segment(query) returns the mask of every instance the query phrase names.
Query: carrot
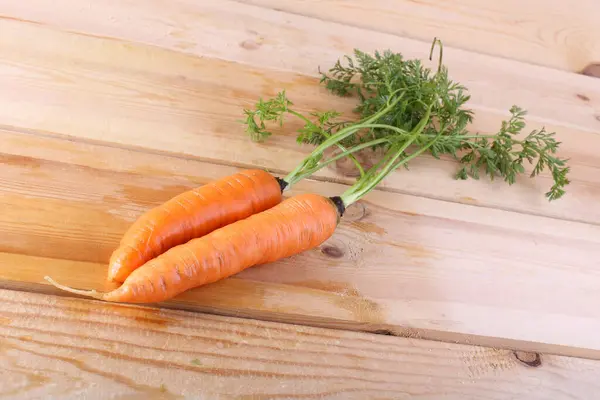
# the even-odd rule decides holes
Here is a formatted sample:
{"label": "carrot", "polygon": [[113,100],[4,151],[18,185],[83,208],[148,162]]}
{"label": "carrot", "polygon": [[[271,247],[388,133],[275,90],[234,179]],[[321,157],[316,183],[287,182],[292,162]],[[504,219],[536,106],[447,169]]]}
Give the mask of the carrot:
{"label": "carrot", "polygon": [[63,290],[111,302],[144,303],[153,303],[168,300],[187,290],[217,281],[240,272],[245,269],[257,265],[271,262],[294,255],[320,245],[334,233],[343,211],[343,206],[338,201],[315,194],[301,194],[287,199],[272,208],[225,226],[206,235],[170,249],[132,272],[120,287],[110,292],[84,291],[61,285],[46,277],[49,282]]}
{"label": "carrot", "polygon": [[407,156],[405,152],[410,145],[422,132],[430,116],[431,106],[421,121],[410,133],[410,140],[400,142],[388,151],[379,164],[372,167],[339,197],[328,198],[315,194],[303,194],[292,197],[267,210],[222,227],[204,236],[174,247],[143,265],[131,273],[119,288],[106,293],[74,289],[57,283],[47,276],[49,282],[62,290],[111,302],[150,303],[168,300],[187,290],[224,279],[247,268],[285,258],[315,247],[327,240],[334,232],[346,207],[357,201],[368,193],[392,171],[425,151],[439,140],[439,136],[428,140],[428,144]]}
{"label": "carrot", "polygon": [[131,272],[165,251],[175,246],[186,242],[193,238],[200,237],[221,227],[267,209],[281,202],[282,192],[278,179],[266,171],[254,169],[239,172],[178,195],[161,205],[150,210],[141,216],[125,233],[117,249],[112,253],[109,264],[108,280],[123,282]]}
{"label": "carrot", "polygon": [[[380,112],[361,122],[339,130],[334,133],[321,132],[325,140],[318,146],[292,171],[282,179],[277,178],[266,172],[258,170],[245,171],[182,194],[146,213],[126,232],[119,246],[112,254],[109,265],[108,279],[117,282],[124,282],[131,272],[153,258],[173,247],[184,243],[191,239],[200,237],[226,225],[267,209],[279,203],[282,198],[282,192],[328,165],[344,157],[348,157],[355,162],[360,172],[364,174],[362,167],[352,154],[373,145],[373,143],[360,144],[347,150],[340,142],[346,140],[393,108],[400,99],[394,99]],[[272,120],[274,110],[284,110],[295,113],[287,108],[287,98],[279,96],[274,102],[260,102],[258,112],[247,112],[249,129],[255,135],[254,129],[264,129],[264,119]],[[334,146],[338,147],[342,153],[326,158],[324,154],[325,150]],[[321,129],[308,120],[306,129]],[[253,118],[261,118],[258,125]]]}

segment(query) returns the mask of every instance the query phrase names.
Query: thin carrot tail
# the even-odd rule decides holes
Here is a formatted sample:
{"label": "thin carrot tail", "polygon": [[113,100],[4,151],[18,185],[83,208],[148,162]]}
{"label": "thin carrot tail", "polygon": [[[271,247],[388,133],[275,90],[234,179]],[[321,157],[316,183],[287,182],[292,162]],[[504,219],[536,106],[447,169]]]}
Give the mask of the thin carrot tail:
{"label": "thin carrot tail", "polygon": [[105,293],[94,290],[81,290],[72,288],[58,283],[48,276],[46,276],[43,278],[54,286],[61,290],[75,294],[81,295],[101,300],[104,300]]}

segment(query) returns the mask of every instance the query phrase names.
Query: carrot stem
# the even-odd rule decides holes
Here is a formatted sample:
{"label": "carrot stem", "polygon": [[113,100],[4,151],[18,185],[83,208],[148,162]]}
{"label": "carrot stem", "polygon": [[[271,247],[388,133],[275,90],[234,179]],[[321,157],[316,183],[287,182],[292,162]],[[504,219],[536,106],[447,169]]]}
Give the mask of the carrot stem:
{"label": "carrot stem", "polygon": [[380,168],[381,163],[372,168],[364,177],[360,179],[352,186],[340,196],[346,207],[359,200],[372,190],[388,175],[394,170],[426,151],[437,141],[444,129],[442,128],[438,133],[427,145],[422,147],[410,155],[398,160],[403,155],[405,150],[419,137],[429,122],[430,117],[433,104],[430,104],[425,114],[419,123],[413,130],[409,139],[402,143],[401,147],[392,147],[388,152],[382,161],[385,160],[385,165],[380,172],[374,174]]}
{"label": "carrot stem", "polygon": [[308,169],[313,169],[315,165],[323,166],[319,163],[325,150],[330,147],[337,144],[357,131],[362,129],[366,126],[375,122],[381,117],[390,111],[403,97],[405,93],[402,93],[390,101],[400,90],[391,94],[385,108],[366,119],[350,126],[341,129],[317,146],[297,167],[283,179],[291,186],[301,180],[300,176],[306,176],[305,174]]}
{"label": "carrot stem", "polygon": [[440,72],[442,67],[443,53],[443,45],[440,39],[436,37],[435,37],[433,41],[431,46],[429,59],[432,60],[433,58],[433,53],[436,43],[439,47],[439,53],[438,68],[438,72]]}
{"label": "carrot stem", "polygon": [[[364,176],[364,170],[362,166],[358,160],[357,160],[353,154],[347,152],[347,149],[341,143],[336,143],[336,145],[341,151],[346,153],[355,165],[359,171],[360,176]],[[288,108],[288,112],[294,115],[303,120],[308,124],[315,126],[310,120],[301,114],[293,110],[289,109]],[[331,137],[325,130],[321,130],[321,133],[327,138]]]}
{"label": "carrot stem", "polygon": [[[346,156],[352,157],[352,153],[381,144],[385,143],[389,141],[387,138],[382,138],[374,140],[356,146],[351,148],[350,150],[346,150],[339,154],[325,161],[297,176],[296,180],[299,181],[311,175],[320,169]],[[365,173],[362,169],[361,177],[365,177]]]}

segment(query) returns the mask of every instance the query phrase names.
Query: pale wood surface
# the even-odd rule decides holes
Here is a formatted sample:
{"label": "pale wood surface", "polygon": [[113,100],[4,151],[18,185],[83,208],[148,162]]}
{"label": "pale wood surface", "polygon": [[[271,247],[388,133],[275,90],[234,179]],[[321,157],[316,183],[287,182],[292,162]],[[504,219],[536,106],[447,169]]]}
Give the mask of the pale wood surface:
{"label": "pale wood surface", "polygon": [[407,399],[411,398],[428,399],[588,399],[600,390],[600,367],[598,361],[404,338],[365,334],[157,309],[125,306],[0,290],[0,396],[13,399],[57,398],[114,399],[169,399],[192,398],[230,399]]}
{"label": "pale wood surface", "polygon": [[[453,77],[471,88],[476,119],[473,130],[494,131],[514,103],[529,110],[530,127],[556,130],[564,156],[570,158],[572,182],[564,199],[550,204],[543,198],[551,177],[523,178],[510,188],[502,182],[452,180],[457,165],[451,160],[418,159],[408,171],[399,171],[347,213],[335,235],[320,248],[268,265],[252,268],[231,279],[191,291],[161,306],[306,325],[393,334],[410,340],[337,332],[330,335],[384,343],[369,350],[375,361],[357,355],[324,365],[303,353],[270,355],[259,360],[254,348],[220,360],[215,352],[209,372],[168,357],[147,347],[168,347],[170,325],[155,329],[114,319],[127,308],[2,292],[0,302],[0,328],[9,327],[2,336],[0,362],[14,378],[0,394],[18,393],[28,398],[70,390],[64,397],[76,397],[80,387],[92,398],[103,398],[102,387],[127,399],[180,394],[190,397],[210,387],[225,398],[245,394],[247,398],[366,397],[402,398],[413,394],[426,398],[584,398],[598,382],[597,363],[546,355],[553,354],[600,359],[600,301],[597,295],[600,282],[600,80],[567,71],[594,58],[598,39],[572,45],[575,30],[548,25],[560,3],[554,1],[530,23],[545,38],[535,52],[524,30],[503,41],[501,32],[511,26],[501,5],[481,4],[480,13],[498,15],[497,22],[469,45],[457,33],[457,22],[442,13],[446,2],[412,2],[409,9],[426,13],[434,26],[440,20],[449,36],[444,57]],[[322,19],[295,9],[313,2],[286,2],[287,12],[272,9],[273,2],[195,1],[0,1],[0,288],[58,294],[43,278],[44,274],[79,288],[105,289],[106,261],[126,229],[143,212],[182,191],[249,166],[262,166],[279,175],[291,170],[309,150],[294,143],[294,123],[266,144],[251,144],[239,122],[243,108],[284,88],[300,111],[334,108],[349,113],[355,102],[331,96],[318,86],[317,67],[326,67],[356,47],[367,51],[390,48],[411,57],[427,57],[430,31],[407,27],[413,33],[388,29],[396,15],[378,25],[376,16],[392,2],[375,1],[360,23],[353,23],[357,3],[324,1]],[[484,361],[489,368],[466,386],[458,364],[462,347],[453,342],[493,346],[482,351],[505,361]],[[352,179],[346,166],[340,165],[298,185],[292,193],[312,191],[327,195],[339,194]],[[542,352],[546,368],[505,368],[511,349]],[[96,314],[72,315],[62,326],[60,317],[74,307],[108,310],[103,324],[93,324]],[[129,339],[115,352],[101,336],[125,327]],[[290,367],[290,392],[270,376],[273,364]],[[15,337],[13,320],[44,336],[41,340],[26,332]],[[479,15],[460,0],[461,17],[471,20]],[[407,348],[396,360],[385,358],[396,343]],[[176,340],[169,357],[185,346],[206,346]],[[598,27],[583,23],[579,32],[586,39]],[[209,329],[214,317],[196,316],[205,325],[188,329]],[[92,384],[72,378],[76,369],[83,370]],[[153,311],[183,321],[187,314]],[[431,343],[432,356],[421,354],[424,343]],[[166,375],[174,385],[149,379]],[[420,375],[415,387],[405,373]],[[249,378],[260,380],[257,387],[248,388]],[[192,378],[206,385],[183,385]],[[563,32],[549,42],[547,32]],[[286,327],[291,333],[313,328]],[[347,377],[364,378],[349,386]],[[481,43],[498,45],[485,52]],[[414,337],[454,343],[424,342]],[[37,314],[54,322],[33,320]],[[522,44],[510,51],[512,39]],[[23,369],[37,364],[36,373]],[[314,348],[328,348],[329,340]],[[564,27],[575,20],[568,15]]]}
{"label": "pale wood surface", "polygon": [[600,61],[600,26],[597,21],[600,14],[600,4],[594,0],[575,0],[567,4],[560,0],[529,0],[525,2],[516,0],[501,1],[451,0],[438,1],[434,0],[372,0],[368,1],[306,0],[277,1],[273,0],[241,0],[245,3],[258,5],[278,10],[358,27],[415,38],[427,41],[436,36],[444,39],[448,44],[478,52],[566,70],[581,72],[588,64]]}
{"label": "pale wood surface", "polygon": [[[0,125],[32,129],[146,149],[185,154],[215,162],[239,165],[259,165],[275,171],[290,171],[307,155],[307,148],[298,146],[291,130],[299,126],[291,122],[289,130],[263,145],[255,145],[248,140],[239,121],[243,108],[252,104],[261,96],[271,96],[284,88],[300,110],[333,108],[349,112],[355,104],[353,100],[334,97],[324,92],[315,78],[288,72],[272,71],[209,58],[203,58],[145,45],[68,33],[29,23],[4,20],[0,26],[0,56],[4,61],[0,66]],[[571,159],[573,183],[569,187],[569,195],[559,202],[548,203],[543,195],[550,185],[550,177],[546,174],[538,179],[521,178],[518,185],[508,186],[501,181],[491,182],[487,179],[467,182],[452,180],[457,167],[453,161],[442,162],[424,157],[412,163],[412,172],[399,171],[388,178],[381,188],[420,196],[600,224],[600,207],[594,206],[600,195],[600,162],[597,150],[600,146],[600,134],[596,131],[570,127],[556,121],[546,127],[558,130],[557,136],[563,143],[562,154]],[[550,75],[538,73],[540,92],[531,97],[530,90],[518,91],[517,87],[525,85],[529,77],[505,77],[493,91],[482,92],[475,97],[493,101],[505,98],[505,111],[515,102],[531,98],[523,107],[549,103],[539,101],[541,97],[577,103],[576,91],[562,95],[554,90],[564,91],[564,80]],[[504,111],[491,108],[490,104],[484,104],[479,111],[473,129],[493,131],[498,129]],[[574,79],[588,82],[587,96],[600,99],[600,79],[566,74]],[[318,176],[347,181],[343,170],[319,172]],[[499,81],[493,73],[487,79],[481,74],[482,88]],[[594,113],[594,101],[589,105],[583,104],[577,108],[584,113]],[[545,119],[562,110],[562,104],[546,111]],[[592,115],[587,116],[594,126],[600,126],[600,122]],[[315,59],[310,63],[316,68],[320,61]],[[501,87],[511,82],[515,89]],[[336,50],[329,53],[336,58],[340,53]],[[429,47],[421,42],[421,52]],[[452,50],[446,50],[447,57],[451,58]],[[531,127],[541,125],[532,120]],[[290,40],[290,51],[295,48]]]}
{"label": "pale wood surface", "polygon": [[[176,8],[171,1],[124,1],[87,2],[86,7],[78,7],[79,2],[75,0],[58,0],[54,2],[35,0],[25,3],[0,0],[0,15],[5,15],[4,22],[19,21],[42,26],[37,33],[16,32],[7,24],[3,33],[14,47],[23,49],[20,40],[25,41],[29,35],[47,35],[48,28],[107,39],[118,39],[129,44],[142,43],[183,53],[233,61],[266,69],[276,69],[317,76],[319,67],[324,68],[332,65],[339,58],[357,48],[367,51],[386,49],[402,52],[406,57],[426,59],[433,36],[422,41],[336,23],[272,10],[227,0],[202,2],[178,1]],[[539,123],[559,124],[597,132],[600,124],[595,118],[600,112],[600,82],[590,77],[459,49],[447,45],[443,61],[449,68],[453,78],[465,84],[474,95],[473,106],[496,115],[504,115],[515,101],[531,112],[530,119]],[[102,60],[103,56],[112,54],[110,45],[88,40],[95,50],[89,50],[80,56],[88,58],[91,51],[103,63],[119,63],[120,60]],[[72,48],[54,45],[45,56],[64,52],[75,58]],[[66,46],[85,46],[82,38],[69,40],[60,37]],[[48,38],[26,46],[37,48],[58,39]],[[278,76],[261,74],[265,78],[274,78],[267,91],[277,90],[272,87]],[[157,71],[147,64],[148,72]],[[152,53],[147,49],[139,48],[143,52]],[[121,61],[126,64],[131,60],[127,58]],[[157,67],[162,74],[168,72]]]}
{"label": "pale wood surface", "polygon": [[[590,356],[599,357],[600,303],[597,296],[598,264],[600,257],[600,226],[426,199],[389,192],[378,192],[349,210],[334,236],[318,249],[269,265],[252,268],[219,285],[191,291],[169,305],[270,319],[336,325],[371,331],[385,328],[401,335],[408,326],[421,336],[463,341],[462,334],[476,335],[474,343],[489,343],[499,339],[521,340],[525,349],[535,341],[546,345],[545,350],[563,354],[581,354],[579,349],[590,351]],[[120,237],[137,216],[180,192],[236,171],[233,167],[91,143],[82,143],[42,135],[0,131],[7,153],[0,156],[3,167],[0,190],[9,213],[0,217],[0,231],[4,238],[0,245],[0,276],[5,287],[37,289],[37,284],[46,284],[42,277],[48,274],[66,284],[84,288],[103,289],[107,262]],[[310,191],[332,195],[343,190],[340,185],[307,180],[292,192]]]}

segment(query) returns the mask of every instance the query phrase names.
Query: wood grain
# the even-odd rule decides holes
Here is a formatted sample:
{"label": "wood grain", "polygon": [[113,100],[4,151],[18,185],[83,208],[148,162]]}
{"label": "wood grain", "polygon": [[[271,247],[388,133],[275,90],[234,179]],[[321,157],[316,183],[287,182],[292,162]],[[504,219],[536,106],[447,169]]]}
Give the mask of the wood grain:
{"label": "wood grain", "polygon": [[295,0],[283,2],[272,0],[241,0],[245,3],[257,5],[277,10],[382,32],[405,36],[427,41],[437,36],[442,38],[447,44],[477,52],[572,71],[579,72],[590,63],[600,61],[600,29],[597,22],[600,15],[600,5],[595,0],[577,0],[569,4],[559,0],[531,0],[525,3],[515,0],[501,2],[469,0],[450,1],[374,0],[369,2],[325,0]]}
{"label": "wood grain", "polygon": [[[0,287],[23,292],[0,291],[0,398],[221,398],[225,399],[324,398],[419,398],[428,399],[589,398],[598,388],[600,347],[600,302],[596,293],[600,279],[600,157],[600,83],[592,76],[598,50],[594,3],[577,0],[589,12],[557,16],[560,4],[552,0],[543,8],[537,0],[522,7],[522,18],[513,21],[505,6],[459,0],[448,13],[444,2],[394,2],[407,8],[400,18],[385,0],[375,0],[369,10],[357,3],[322,1],[320,15],[314,2],[289,1],[276,11],[271,0],[204,2],[188,0],[116,1],[34,0],[24,3],[0,0]],[[105,264],[126,228],[144,211],[185,190],[249,166],[262,166],[279,175],[293,169],[309,150],[295,144],[293,122],[266,144],[251,144],[239,122],[244,107],[285,88],[300,112],[334,108],[349,114],[355,101],[333,97],[319,87],[317,68],[327,66],[356,47],[366,50],[390,48],[410,57],[426,58],[433,30],[449,33],[444,59],[453,77],[471,88],[478,132],[494,132],[515,102],[529,110],[530,127],[554,129],[573,168],[567,198],[550,204],[542,196],[551,184],[548,173],[535,180],[522,179],[510,189],[501,182],[451,180],[456,163],[424,157],[398,173],[346,213],[334,236],[321,246],[297,256],[247,270],[230,279],[190,291],[155,308],[120,306],[72,298],[42,280],[46,274],[65,284],[84,289],[108,290]],[[341,164],[299,184],[291,191],[338,195],[352,179],[352,170]],[[223,317],[186,313],[182,309],[228,315]],[[464,38],[480,32],[469,45]],[[336,332],[313,326],[344,329]]]}
{"label": "wood grain", "polygon": [[[285,88],[301,111],[335,108],[348,112],[353,108],[352,100],[335,98],[325,93],[314,78],[287,72],[276,72],[213,59],[201,58],[151,46],[61,32],[32,24],[3,20],[0,26],[0,86],[0,120],[3,125],[49,132],[154,151],[165,151],[233,165],[259,165],[279,172],[292,170],[308,152],[296,144],[291,130],[299,127],[292,122],[289,129],[266,144],[258,145],[250,142],[239,122],[244,108],[263,96],[270,96]],[[563,141],[562,155],[569,158],[573,169],[569,195],[555,203],[548,203],[543,195],[552,183],[547,174],[533,181],[525,177],[509,188],[501,181],[456,181],[451,178],[458,166],[451,160],[439,161],[424,157],[414,162],[410,173],[400,171],[392,175],[381,185],[382,189],[456,202],[600,224],[600,209],[594,206],[600,192],[600,162],[596,149],[600,147],[600,134],[579,129],[548,125],[549,129],[558,129],[558,140]],[[502,115],[484,105],[478,113],[474,129],[490,131],[498,128]],[[319,177],[348,182],[346,169],[319,172]],[[594,80],[585,93],[595,90],[598,83]],[[497,80],[491,74],[485,85],[491,84]],[[566,98],[559,94],[545,93],[552,98]],[[484,99],[499,98],[491,92]],[[562,87],[543,84],[544,88]],[[550,74],[542,79],[555,79]],[[505,88],[503,94],[512,90]]]}
{"label": "wood grain", "polygon": [[[400,35],[377,32],[378,21],[371,16],[384,1],[379,0],[368,6],[328,1],[319,1],[323,7],[333,9],[325,15],[343,15],[344,8],[367,9],[365,20],[372,22],[367,30],[325,20],[287,13],[227,0],[203,2],[180,0],[175,3],[166,0],[90,1],[82,8],[76,0],[31,0],[26,3],[0,0],[0,14],[5,16],[5,36],[14,47],[13,56],[21,56],[22,49],[62,40],[66,46],[53,46],[51,52],[59,51],[73,57],[82,50],[69,47],[82,45],[80,39],[49,35],[45,29],[15,32],[7,22],[24,22],[102,38],[118,39],[130,44],[141,43],[199,56],[235,61],[261,68],[265,77],[271,76],[263,70],[279,69],[319,77],[318,69],[331,67],[336,60],[358,48],[367,51],[391,49],[409,58],[427,59],[432,38],[443,34],[429,35],[422,41],[408,38],[410,33],[402,31]],[[509,108],[516,103],[530,111],[529,118],[537,123],[563,125],[598,133],[600,124],[596,117],[600,112],[600,82],[589,77],[484,54],[445,46],[444,61],[454,79],[466,85],[473,95],[473,106],[479,110],[505,116]],[[497,40],[490,40],[485,36],[490,27],[481,30],[475,39],[480,40],[489,48],[500,48]],[[474,13],[490,8],[503,8],[507,6],[487,3],[471,7]],[[164,72],[156,62],[143,64],[145,69]],[[27,37],[44,35],[45,40],[30,44]],[[278,8],[294,7],[296,0]],[[119,57],[102,62],[120,63]],[[102,44],[102,52],[108,52],[110,46]],[[94,50],[87,50],[99,54],[97,41]],[[409,2],[417,8],[423,2]],[[241,77],[232,82],[240,84]],[[131,56],[121,61],[130,62]],[[154,52],[140,49],[150,55]]]}
{"label": "wood grain", "polygon": [[101,399],[111,398],[144,399],[212,398],[227,399],[358,399],[367,398],[390,399],[418,398],[425,399],[587,399],[599,390],[600,366],[598,361],[411,339],[356,333],[151,308],[111,305],[104,303],[0,290],[0,370],[3,378],[0,382],[0,396],[18,400],[43,397]]}
{"label": "wood grain", "polygon": [[[187,293],[167,305],[258,318],[374,331],[385,329],[400,335],[415,332],[422,337],[508,346],[529,349],[533,342],[544,344],[544,351],[599,357],[600,342],[594,333],[600,329],[600,306],[596,293],[600,252],[600,228],[592,225],[452,203],[387,192],[376,192],[348,211],[335,235],[319,248],[279,262],[246,270],[232,279]],[[4,154],[0,155],[0,200],[10,212],[0,215],[0,280],[4,287],[32,290],[48,290],[42,276],[49,275],[65,284],[83,288],[107,289],[104,283],[108,258],[126,229],[139,214],[184,190],[233,172],[234,168],[181,158],[38,135],[0,131]],[[343,186],[324,182],[304,181],[291,194],[309,191],[330,195],[343,191]]]}

